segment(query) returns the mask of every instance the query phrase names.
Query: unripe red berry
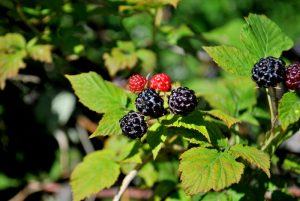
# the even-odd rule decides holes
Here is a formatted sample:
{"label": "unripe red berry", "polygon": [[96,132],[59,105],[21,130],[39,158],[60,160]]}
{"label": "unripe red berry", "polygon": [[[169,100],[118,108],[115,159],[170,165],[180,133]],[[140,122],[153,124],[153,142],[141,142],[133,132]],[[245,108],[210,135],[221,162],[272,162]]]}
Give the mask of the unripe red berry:
{"label": "unripe red berry", "polygon": [[153,76],[150,80],[150,88],[157,89],[158,89],[163,92],[166,92],[171,90],[171,81],[170,77],[167,74],[163,73],[159,73],[161,74],[157,74]]}
{"label": "unripe red berry", "polygon": [[147,80],[142,76],[137,74],[132,76],[128,79],[128,83],[129,89],[131,92],[139,92],[143,90],[147,82]]}

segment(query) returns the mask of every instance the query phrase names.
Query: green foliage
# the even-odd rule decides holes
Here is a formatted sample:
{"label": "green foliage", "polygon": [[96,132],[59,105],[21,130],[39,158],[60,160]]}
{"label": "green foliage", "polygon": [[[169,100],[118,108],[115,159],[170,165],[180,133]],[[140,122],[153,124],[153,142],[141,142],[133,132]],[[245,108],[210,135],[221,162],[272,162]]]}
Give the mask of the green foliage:
{"label": "green foliage", "polygon": [[290,124],[294,123],[300,119],[300,100],[298,96],[294,93],[293,92],[289,92],[284,94],[279,104],[279,117],[281,124],[284,129],[288,129],[287,128]]}
{"label": "green foliage", "polygon": [[186,193],[192,195],[201,192],[207,192],[212,189],[217,191],[229,186],[234,183],[238,183],[240,180],[243,173],[244,167],[242,163],[235,161],[233,156],[226,152],[218,152],[217,150],[204,148],[199,147],[190,149],[181,155],[181,161],[179,166],[179,170],[181,174],[182,185]]}
{"label": "green foliage", "polygon": [[153,159],[157,159],[156,158],[164,143],[167,138],[166,134],[166,127],[159,123],[155,123],[157,124],[152,125],[149,129],[147,133],[147,138],[146,136],[147,141],[149,144],[153,155]]}
{"label": "green foliage", "polygon": [[120,173],[120,166],[115,162],[111,159],[114,157],[114,152],[107,150],[97,151],[90,154],[85,157],[83,162],[78,165],[73,172],[71,176],[71,184],[73,192],[74,201],[79,201],[86,197],[92,195],[90,194],[96,193],[100,190],[109,187],[115,183]]}
{"label": "green foliage", "polygon": [[241,43],[242,45],[238,47],[228,46],[227,45],[210,47],[204,47],[208,54],[213,58],[216,63],[226,71],[238,75],[246,76],[250,77],[252,67],[260,58],[264,58],[268,56],[280,57],[282,51],[290,49],[293,45],[292,40],[285,35],[276,24],[263,15],[250,14],[246,19],[245,17],[246,23],[241,31]]}
{"label": "green foliage", "polygon": [[221,119],[229,128],[233,126],[235,124],[239,122],[239,120],[227,114],[220,110],[212,110],[210,111],[206,111],[205,114],[207,114],[219,119]]}
{"label": "green foliage", "polygon": [[37,39],[33,39],[26,44],[26,40],[21,34],[15,33],[9,33],[0,37],[0,88],[4,90],[5,84],[5,80],[14,77],[18,74],[19,70],[26,67],[24,60],[28,55],[35,60],[48,63],[52,62],[51,52],[52,46],[50,45],[36,45]]}

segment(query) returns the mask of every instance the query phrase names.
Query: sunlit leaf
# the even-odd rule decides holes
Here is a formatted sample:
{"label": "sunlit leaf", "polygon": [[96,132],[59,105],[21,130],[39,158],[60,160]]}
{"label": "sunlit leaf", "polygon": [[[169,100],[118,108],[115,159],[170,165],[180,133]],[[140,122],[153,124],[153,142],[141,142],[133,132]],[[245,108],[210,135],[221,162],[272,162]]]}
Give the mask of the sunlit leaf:
{"label": "sunlit leaf", "polygon": [[246,48],[254,57],[257,61],[261,58],[269,56],[280,57],[282,52],[289,49],[293,46],[293,41],[285,34],[281,30],[275,23],[263,15],[250,14],[249,16],[245,18],[247,24],[243,28],[241,34],[241,39]]}
{"label": "sunlit leaf", "polygon": [[208,114],[223,121],[229,128],[235,124],[239,122],[239,120],[227,114],[220,110],[212,110],[210,111],[206,111],[205,114]]}
{"label": "sunlit leaf", "polygon": [[244,146],[240,144],[236,144],[230,148],[230,153],[234,155],[236,157],[240,157],[242,158],[251,164],[256,166],[262,170],[270,177],[270,158],[268,154],[262,151],[257,149],[258,148],[248,146]]}
{"label": "sunlit leaf", "polygon": [[211,190],[215,190],[217,191],[229,186],[234,183],[238,183],[244,170],[244,166],[242,163],[235,161],[233,156],[226,152],[218,152],[217,150],[198,147],[200,148],[192,148],[185,152],[180,156],[181,160],[179,167],[179,170],[181,173],[182,186],[184,190],[188,195],[192,195],[201,192],[207,192]]}
{"label": "sunlit leaf", "polygon": [[120,173],[120,166],[115,162],[111,159],[114,157],[114,152],[107,150],[103,150],[101,151],[97,151],[90,154],[85,157],[83,162],[82,162],[76,167],[72,173],[71,178],[71,183],[73,194],[73,201],[79,201],[86,197],[98,192],[103,189],[112,186],[117,180]]}
{"label": "sunlit leaf", "polygon": [[90,109],[99,113],[112,113],[112,111],[125,110],[127,102],[127,97],[126,92],[121,89],[110,82],[104,81],[101,76],[93,72],[85,73],[75,75],[65,75],[71,83],[76,95],[79,97],[80,102],[81,102]]}
{"label": "sunlit leaf", "polygon": [[27,49],[29,56],[35,60],[42,62],[51,63],[52,63],[52,53],[51,55],[52,46],[50,45],[32,45],[34,46],[27,47]]}

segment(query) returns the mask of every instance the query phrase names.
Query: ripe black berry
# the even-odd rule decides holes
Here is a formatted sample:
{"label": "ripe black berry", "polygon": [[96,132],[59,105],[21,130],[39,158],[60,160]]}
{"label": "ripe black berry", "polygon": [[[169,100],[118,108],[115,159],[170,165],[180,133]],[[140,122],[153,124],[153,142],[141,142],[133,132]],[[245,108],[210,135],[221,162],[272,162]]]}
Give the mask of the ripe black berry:
{"label": "ripe black berry", "polygon": [[195,108],[197,105],[197,100],[193,90],[189,90],[187,87],[180,87],[176,89],[173,89],[171,92],[170,98],[169,96],[168,102],[171,112],[175,114],[180,114],[185,115],[192,112]]}
{"label": "ripe black berry", "polygon": [[164,103],[163,99],[160,97],[158,93],[156,93],[154,89],[150,88],[146,89],[144,89],[140,94],[139,92],[138,96],[135,101],[137,110],[146,116],[150,116],[156,118],[162,116],[164,113],[164,106],[163,108]]}
{"label": "ripe black berry", "polygon": [[252,78],[256,83],[259,87],[263,87],[266,88],[270,87],[274,87],[280,82],[284,80],[285,72],[285,62],[280,59],[275,58],[270,56],[270,57],[260,59],[254,66],[252,70]]}
{"label": "ripe black berry", "polygon": [[129,113],[122,117],[119,121],[120,126],[124,134],[130,138],[134,139],[136,138],[140,138],[146,133],[147,129],[147,125],[144,120],[144,116],[142,114],[132,111],[129,112]]}
{"label": "ripe black berry", "polygon": [[285,83],[288,89],[294,89],[292,90],[299,89],[300,87],[300,64],[298,63],[293,64],[289,65],[286,71]]}

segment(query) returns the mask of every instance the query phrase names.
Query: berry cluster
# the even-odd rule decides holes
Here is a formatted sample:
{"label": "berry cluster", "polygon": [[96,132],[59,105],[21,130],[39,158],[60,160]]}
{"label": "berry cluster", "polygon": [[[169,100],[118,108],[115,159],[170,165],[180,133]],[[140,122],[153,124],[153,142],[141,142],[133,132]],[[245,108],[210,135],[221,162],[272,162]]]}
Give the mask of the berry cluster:
{"label": "berry cluster", "polygon": [[175,114],[186,115],[190,113],[194,110],[197,105],[197,100],[194,91],[190,90],[186,87],[180,87],[176,89],[171,90],[171,79],[167,74],[161,73],[162,74],[157,74],[152,77],[149,82],[150,84],[148,89],[147,86],[147,79],[139,75],[134,75],[129,78],[128,83],[130,91],[135,92],[139,92],[137,97],[135,101],[136,108],[138,112],[131,111],[119,120],[120,126],[124,134],[130,138],[140,138],[146,133],[147,129],[147,125],[144,119],[144,116],[149,116],[153,118],[157,118],[162,116],[167,113],[167,109],[164,108],[164,99],[160,96],[160,92],[167,92],[171,91],[168,96],[168,103],[170,111]]}
{"label": "berry cluster", "polygon": [[300,64],[296,63],[297,64],[292,64],[285,68],[285,62],[280,59],[269,56],[270,57],[263,58],[258,61],[254,66],[252,70],[252,78],[256,83],[259,87],[263,87],[266,88],[271,87],[275,87],[278,83],[283,82],[284,82],[287,88],[290,89],[294,90],[296,89],[300,89]]}

